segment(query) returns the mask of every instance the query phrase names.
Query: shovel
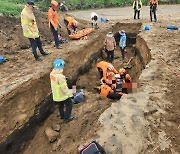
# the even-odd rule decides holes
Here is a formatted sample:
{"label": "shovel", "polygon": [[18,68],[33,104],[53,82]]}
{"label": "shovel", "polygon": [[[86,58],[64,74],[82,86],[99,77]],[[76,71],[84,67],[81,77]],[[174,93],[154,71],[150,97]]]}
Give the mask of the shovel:
{"label": "shovel", "polygon": [[124,65],[124,68],[127,69],[131,69],[132,67],[130,64],[130,63],[133,58],[134,57],[131,57],[128,62],[128,63]]}

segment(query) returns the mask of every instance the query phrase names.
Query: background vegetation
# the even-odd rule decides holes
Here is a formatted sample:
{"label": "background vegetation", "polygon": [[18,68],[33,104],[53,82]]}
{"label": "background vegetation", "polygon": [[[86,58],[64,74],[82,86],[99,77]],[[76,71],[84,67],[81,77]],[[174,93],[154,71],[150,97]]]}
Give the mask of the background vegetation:
{"label": "background vegetation", "polygon": [[[131,6],[133,2],[133,0],[56,0],[61,3],[62,2],[67,6],[69,10],[82,9],[98,8],[111,7],[116,7]],[[23,7],[26,3],[26,0],[0,0],[0,13],[3,14],[11,16],[19,17],[20,15],[20,13]],[[36,5],[43,11],[47,11],[49,7],[51,0],[35,0]],[[180,0],[159,0],[159,3],[168,4],[180,4]],[[144,5],[148,5],[149,1],[150,0],[142,0],[142,1]]]}

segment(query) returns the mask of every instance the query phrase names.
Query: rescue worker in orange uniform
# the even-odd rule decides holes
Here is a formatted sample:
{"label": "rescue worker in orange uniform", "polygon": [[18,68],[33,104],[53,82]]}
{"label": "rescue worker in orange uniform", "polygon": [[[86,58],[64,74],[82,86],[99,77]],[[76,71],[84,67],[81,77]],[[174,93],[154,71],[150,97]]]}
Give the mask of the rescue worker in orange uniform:
{"label": "rescue worker in orange uniform", "polygon": [[152,15],[154,15],[154,20],[156,23],[157,20],[156,13],[158,5],[158,0],[150,0],[150,19],[152,23]]}
{"label": "rescue worker in orange uniform", "polygon": [[71,35],[72,31],[71,33],[71,27],[73,29],[73,33],[76,33],[77,31],[78,23],[75,19],[70,16],[66,16],[64,20],[64,24],[66,25],[67,29],[69,35]]}
{"label": "rescue worker in orange uniform", "polygon": [[123,68],[122,67],[119,71],[120,76],[124,79],[125,83],[131,83],[132,81],[132,80],[129,74],[127,74],[126,70]]}
{"label": "rescue worker in orange uniform", "polygon": [[[127,94],[128,93],[128,88],[127,88],[128,87],[126,83],[132,83],[132,80],[129,74],[127,74],[126,70],[124,68],[122,68],[119,70],[119,73],[123,80],[124,80],[124,83],[125,83],[125,87],[123,88],[123,92]],[[126,88],[125,88],[126,87]]]}
{"label": "rescue worker in orange uniform", "polygon": [[114,92],[110,92],[107,97],[110,99],[116,100],[114,99],[120,99],[121,97],[124,93],[123,92],[123,87],[122,86],[124,81],[123,80],[119,74],[117,74],[115,75],[116,81],[115,85],[114,83],[112,87],[113,91]]}
{"label": "rescue worker in orange uniform", "polygon": [[109,93],[112,93],[113,91],[110,86],[106,85],[107,84],[102,84],[99,88],[98,86],[98,90],[100,90],[100,96],[104,96],[107,97]]}
{"label": "rescue worker in orange uniform", "polygon": [[61,49],[62,47],[60,44],[59,40],[58,39],[58,27],[60,27],[60,23],[59,25],[57,10],[59,9],[59,4],[54,0],[51,2],[50,8],[48,12],[49,26],[50,29],[53,35],[55,43],[55,45],[57,49]]}
{"label": "rescue worker in orange uniform", "polygon": [[107,73],[113,72],[115,74],[119,73],[117,71],[112,64],[104,61],[102,61],[97,64],[97,68],[100,74],[100,77],[101,83],[105,83],[105,82],[107,78]]}

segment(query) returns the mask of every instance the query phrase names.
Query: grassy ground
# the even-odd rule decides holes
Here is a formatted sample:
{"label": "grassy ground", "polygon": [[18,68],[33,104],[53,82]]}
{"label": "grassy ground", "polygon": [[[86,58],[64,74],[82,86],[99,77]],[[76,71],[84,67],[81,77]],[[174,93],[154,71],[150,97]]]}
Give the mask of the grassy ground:
{"label": "grassy ground", "polygon": [[[69,10],[82,9],[98,8],[111,7],[116,7],[131,6],[133,2],[133,0],[57,0],[58,2],[62,2],[62,1],[66,4],[69,9]],[[0,0],[0,13],[11,16],[19,17],[22,9],[19,5],[20,4],[25,4],[26,0]],[[51,0],[35,0],[36,3],[42,11],[47,11]],[[180,0],[159,0],[161,4],[162,3],[171,4],[175,4],[180,3]],[[149,1],[150,0],[142,0],[142,1],[144,5],[148,5]]]}
{"label": "grassy ground", "polygon": [[16,2],[12,0],[13,1],[8,0],[10,1],[6,0],[0,0],[0,13],[11,16],[19,17],[21,12],[22,8],[19,7]]}

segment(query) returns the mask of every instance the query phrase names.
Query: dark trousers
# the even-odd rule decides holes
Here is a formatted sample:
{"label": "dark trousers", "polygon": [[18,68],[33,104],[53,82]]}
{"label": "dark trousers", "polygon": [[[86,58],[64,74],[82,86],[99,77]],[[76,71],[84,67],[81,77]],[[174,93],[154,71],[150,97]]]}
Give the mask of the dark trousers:
{"label": "dark trousers", "polygon": [[37,46],[41,54],[44,54],[45,53],[42,47],[42,43],[39,36],[38,38],[37,38],[33,39],[32,38],[28,38],[30,42],[32,48],[32,52],[36,60],[37,59],[40,57],[37,55]]}
{"label": "dark trousers", "polygon": [[156,22],[157,21],[156,14],[156,9],[150,9],[150,19],[152,23],[152,14],[154,14],[154,21]]}
{"label": "dark trousers", "polygon": [[135,9],[134,10],[134,19],[136,19],[136,13],[138,17],[139,20],[140,18],[140,9],[139,11]]}
{"label": "dark trousers", "polygon": [[122,60],[124,60],[125,48],[122,49],[122,47],[120,47],[121,52],[122,56]]}
{"label": "dark trousers", "polygon": [[107,61],[112,63],[114,59],[114,50],[110,51],[106,50],[107,56]]}
{"label": "dark trousers", "polygon": [[117,100],[121,98],[121,95],[117,93],[113,92],[111,93],[109,93],[107,97],[110,99]]}
{"label": "dark trousers", "polygon": [[103,76],[103,70],[102,69],[98,67],[97,69],[98,69],[100,76],[100,80]]}
{"label": "dark trousers", "polygon": [[[70,117],[72,109],[72,102],[71,98],[69,98],[63,101],[59,102],[58,101],[58,106],[60,114],[60,117],[63,119],[68,119]],[[64,113],[64,106],[66,106],[66,110]]]}
{"label": "dark trousers", "polygon": [[59,46],[58,34],[58,31],[56,31],[51,23],[50,24],[50,28],[54,38],[56,48],[57,47]]}

